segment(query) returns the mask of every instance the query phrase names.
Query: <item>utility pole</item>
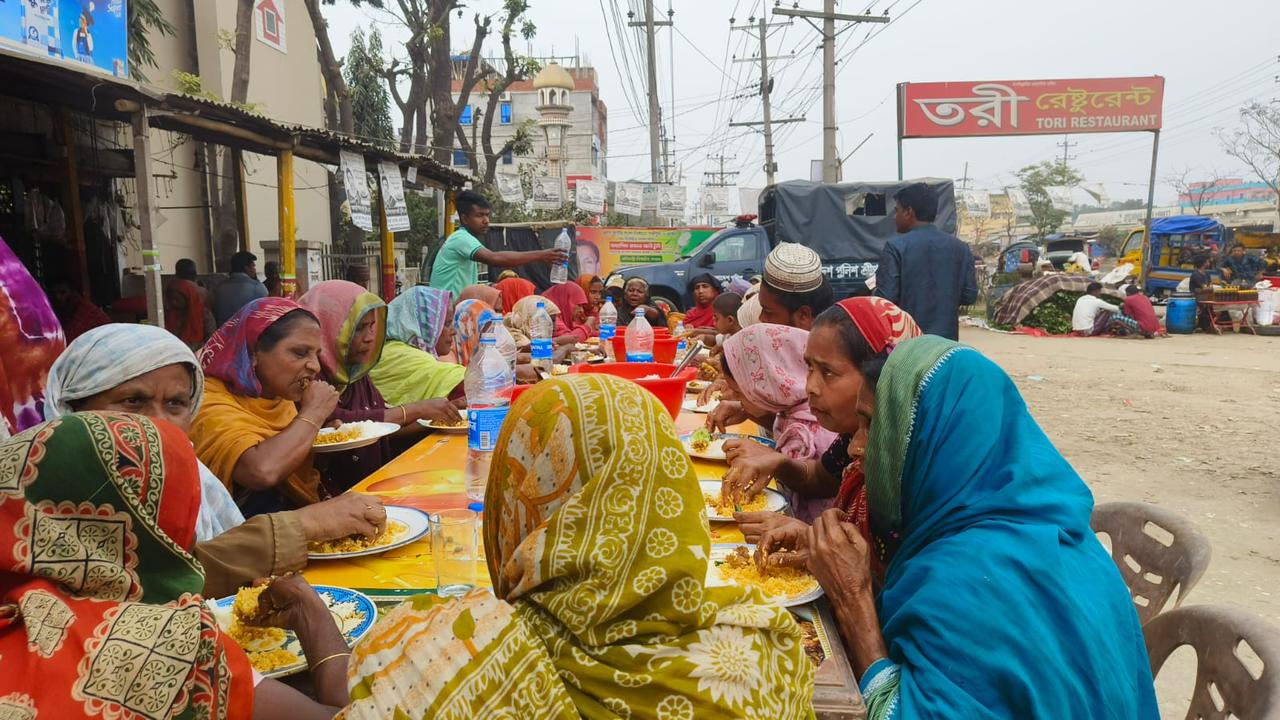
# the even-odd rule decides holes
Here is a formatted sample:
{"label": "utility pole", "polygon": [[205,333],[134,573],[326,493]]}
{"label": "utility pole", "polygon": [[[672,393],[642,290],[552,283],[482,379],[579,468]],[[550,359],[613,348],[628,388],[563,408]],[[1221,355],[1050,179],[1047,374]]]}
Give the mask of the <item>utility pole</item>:
{"label": "utility pole", "polygon": [[732,181],[728,177],[738,175],[739,171],[725,171],[725,164],[726,160],[732,160],[737,158],[727,158],[722,154],[718,156],[709,156],[708,159],[718,161],[719,172],[707,172],[705,174],[714,178],[714,181],[706,182],[705,185],[709,187],[727,187],[732,185]]}
{"label": "utility pole", "polygon": [[[837,133],[835,87],[835,24],[836,20],[854,23],[864,22],[884,24],[890,22],[889,16],[851,15],[835,13],[835,0],[824,0],[824,8],[822,12],[777,7],[773,10],[775,15],[804,18],[823,35],[823,182],[834,183],[838,181],[840,160],[837,148]],[[818,27],[811,18],[822,19],[822,27]]]}
{"label": "utility pole", "polygon": [[[651,173],[651,182],[656,183],[661,182],[662,169],[661,165],[659,132],[660,126],[660,116],[657,82],[656,49],[656,26],[673,26],[673,21],[655,21],[654,14],[653,0],[644,0],[645,18],[643,22],[629,21],[628,27],[644,27],[646,36],[648,100]],[[628,12],[629,20],[635,17],[633,12]]]}
{"label": "utility pole", "polygon": [[964,165],[964,174],[962,179],[960,182],[960,189],[965,190],[969,190],[969,184],[968,169],[969,163],[966,161]]}
{"label": "utility pole", "polygon": [[1064,135],[1064,140],[1056,145],[1062,148],[1062,164],[1064,167],[1068,165],[1070,159],[1075,159],[1075,157],[1068,154],[1070,149],[1078,145],[1078,143],[1069,142],[1069,135]]}
{"label": "utility pole", "polygon": [[[759,46],[760,86],[763,119],[761,123],[730,123],[730,127],[756,125],[763,125],[766,182],[768,187],[774,185],[777,167],[773,157],[772,116],[770,95],[771,91],[771,82],[767,65],[771,59],[784,59],[780,57],[770,58],[767,53],[767,33],[769,25],[762,16],[757,25]],[[803,121],[803,117],[776,121],[780,123]],[[734,62],[751,62],[750,58],[734,59]],[[735,29],[750,30],[750,25]]]}

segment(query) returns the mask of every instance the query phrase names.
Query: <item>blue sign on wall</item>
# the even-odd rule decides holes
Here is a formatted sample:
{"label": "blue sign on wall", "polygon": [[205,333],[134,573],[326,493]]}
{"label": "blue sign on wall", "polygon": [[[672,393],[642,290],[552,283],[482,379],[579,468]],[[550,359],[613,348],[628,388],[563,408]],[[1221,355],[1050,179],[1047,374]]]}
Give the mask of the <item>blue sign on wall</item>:
{"label": "blue sign on wall", "polygon": [[127,43],[128,39],[127,0],[0,0],[0,40],[34,54],[84,65],[120,77],[128,77]]}

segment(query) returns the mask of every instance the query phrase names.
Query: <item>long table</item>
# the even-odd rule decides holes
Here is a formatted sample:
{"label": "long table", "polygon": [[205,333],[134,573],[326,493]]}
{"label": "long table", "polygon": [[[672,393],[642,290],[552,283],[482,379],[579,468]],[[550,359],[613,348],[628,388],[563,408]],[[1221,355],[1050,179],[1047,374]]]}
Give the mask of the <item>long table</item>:
{"label": "long table", "polygon": [[[433,433],[356,485],[354,491],[382,497],[384,503],[412,507],[431,513],[444,509],[464,507],[471,502],[465,492],[463,470],[466,453],[465,433]],[[378,555],[350,559],[315,562],[303,573],[310,582],[360,590],[381,604],[396,601],[404,597],[433,591],[436,584],[429,539],[425,539]],[[814,706],[819,718],[858,720],[867,714],[827,603],[821,600],[809,607],[826,639],[824,645],[828,658],[816,672]],[[745,539],[735,523],[712,523],[711,543],[740,543]],[[722,463],[692,459],[699,480],[720,480],[728,466]],[[683,412],[675,424],[684,433],[702,425],[706,416]],[[480,584],[488,584],[484,565],[479,565]]]}

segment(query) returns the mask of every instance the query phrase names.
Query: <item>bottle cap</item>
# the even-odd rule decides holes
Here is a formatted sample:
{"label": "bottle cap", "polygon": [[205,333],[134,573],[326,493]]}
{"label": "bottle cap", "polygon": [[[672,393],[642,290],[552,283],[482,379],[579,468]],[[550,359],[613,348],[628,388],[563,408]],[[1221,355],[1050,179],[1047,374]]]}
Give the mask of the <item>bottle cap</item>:
{"label": "bottle cap", "polygon": [[484,508],[484,502],[474,502],[467,505],[467,509],[471,510],[475,512],[482,513]]}
{"label": "bottle cap", "polygon": [[491,336],[482,336],[480,342],[481,345],[496,345],[496,339]]}
{"label": "bottle cap", "polygon": [[545,302],[539,301],[535,304],[538,309],[545,309]]}

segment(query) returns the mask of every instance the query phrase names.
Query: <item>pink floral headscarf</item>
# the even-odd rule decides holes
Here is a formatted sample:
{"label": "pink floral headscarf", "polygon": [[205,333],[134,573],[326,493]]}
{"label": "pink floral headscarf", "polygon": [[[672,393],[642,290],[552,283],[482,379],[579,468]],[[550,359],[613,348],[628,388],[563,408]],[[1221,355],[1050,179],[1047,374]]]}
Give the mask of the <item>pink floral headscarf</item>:
{"label": "pink floral headscarf", "polygon": [[818,459],[838,436],[834,433],[821,427],[810,409],[805,388],[807,368],[803,357],[809,333],[804,330],[776,324],[755,324],[733,335],[725,342],[725,357],[737,386],[750,402],[776,414],[773,431],[778,450],[792,459]]}

